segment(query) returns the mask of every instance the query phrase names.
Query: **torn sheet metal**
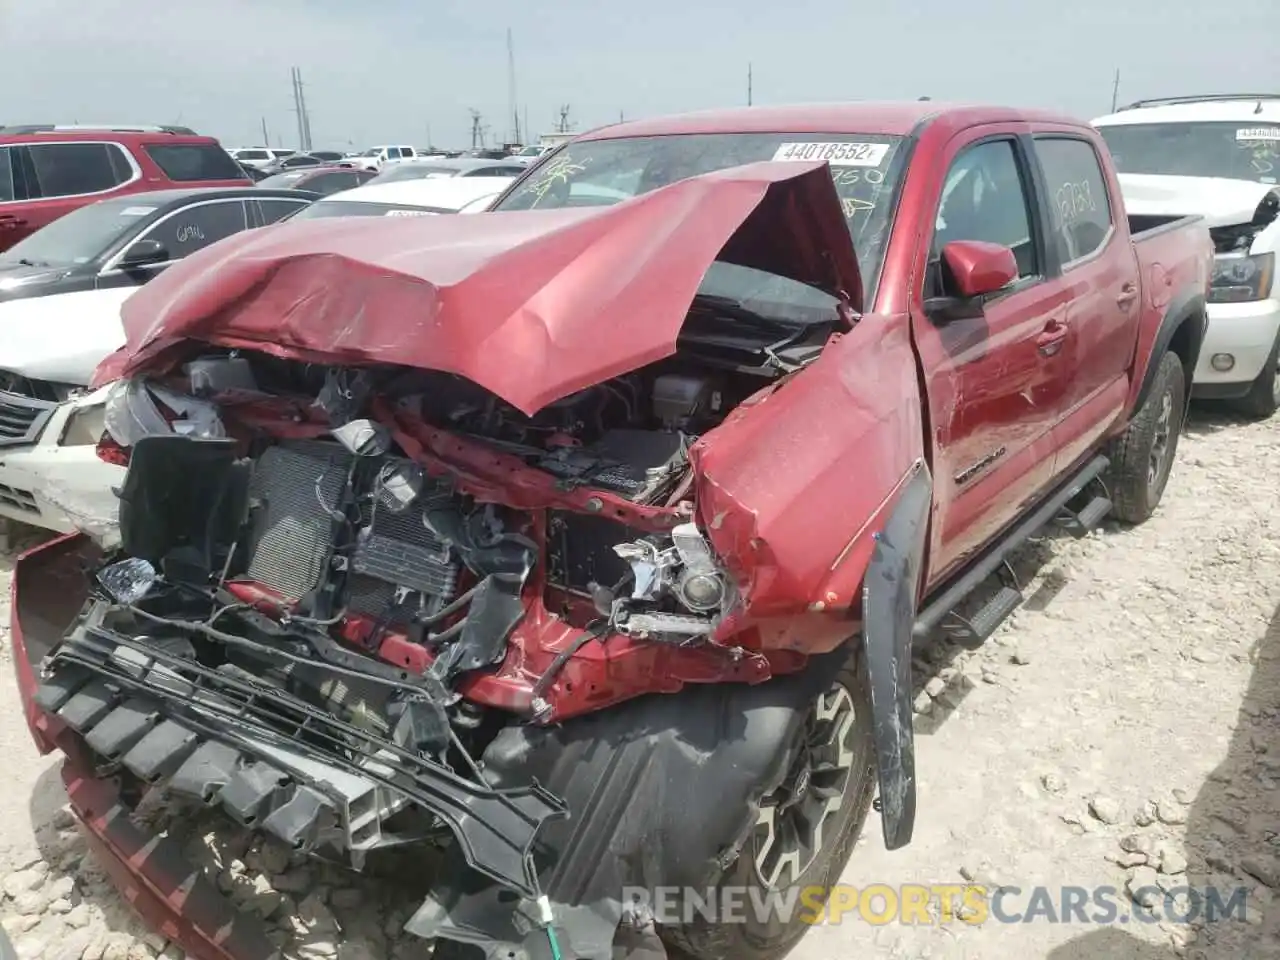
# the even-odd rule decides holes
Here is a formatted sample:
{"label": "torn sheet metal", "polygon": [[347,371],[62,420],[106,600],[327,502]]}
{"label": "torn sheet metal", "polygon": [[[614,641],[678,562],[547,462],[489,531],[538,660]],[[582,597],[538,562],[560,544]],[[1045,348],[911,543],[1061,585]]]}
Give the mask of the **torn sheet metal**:
{"label": "torn sheet metal", "polygon": [[688,308],[709,265],[718,260],[767,270],[840,294],[857,310],[862,292],[856,257],[834,186],[824,162],[754,164],[692,178],[608,207],[484,214],[476,217],[360,218],[283,224],[268,231],[249,231],[187,257],[135,294],[123,308],[127,347],[97,370],[97,382],[170,367],[191,357],[186,341],[262,350],[278,356],[335,364],[396,364],[459,373],[529,414],[575,391],[673,354]]}

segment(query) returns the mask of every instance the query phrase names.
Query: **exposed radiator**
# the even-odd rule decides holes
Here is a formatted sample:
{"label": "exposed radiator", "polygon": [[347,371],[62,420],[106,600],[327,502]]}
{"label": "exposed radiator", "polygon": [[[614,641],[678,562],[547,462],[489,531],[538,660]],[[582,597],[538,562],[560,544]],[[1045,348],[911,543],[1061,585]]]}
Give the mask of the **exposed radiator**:
{"label": "exposed radiator", "polygon": [[428,481],[428,486],[408,509],[398,513],[393,511],[390,498],[381,494],[373,512],[370,528],[362,539],[353,559],[348,606],[357,611],[380,616],[391,613],[398,586],[420,595],[428,608],[438,608],[453,597],[457,586],[458,564],[451,551],[423,522],[423,504],[433,499],[452,495],[449,486],[438,481]]}
{"label": "exposed radiator", "polygon": [[337,511],[353,457],[337,445],[312,442],[292,442],[269,448],[256,462],[250,489],[253,511],[248,576],[291,599],[299,599],[319,586],[332,552],[334,523],[332,512]]}

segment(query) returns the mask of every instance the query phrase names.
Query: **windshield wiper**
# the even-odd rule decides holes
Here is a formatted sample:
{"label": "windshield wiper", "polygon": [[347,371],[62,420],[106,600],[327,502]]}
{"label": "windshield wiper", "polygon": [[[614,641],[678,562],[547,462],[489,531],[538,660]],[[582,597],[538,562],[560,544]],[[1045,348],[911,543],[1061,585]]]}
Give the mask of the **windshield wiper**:
{"label": "windshield wiper", "polygon": [[702,305],[715,313],[728,319],[738,321],[768,333],[793,333],[805,323],[788,321],[766,315],[746,307],[738,301],[731,298],[718,295],[700,293],[695,295],[694,306]]}

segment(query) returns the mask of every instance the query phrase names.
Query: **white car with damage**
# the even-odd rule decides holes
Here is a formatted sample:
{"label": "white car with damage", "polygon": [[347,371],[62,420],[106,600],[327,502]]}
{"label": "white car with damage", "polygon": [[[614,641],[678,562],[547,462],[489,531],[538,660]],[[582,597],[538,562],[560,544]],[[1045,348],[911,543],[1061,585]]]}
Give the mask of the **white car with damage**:
{"label": "white car with damage", "polygon": [[130,287],[78,292],[0,302],[0,517],[66,533],[78,529],[106,537],[115,526],[118,502],[113,489],[123,481],[124,467],[100,459],[95,448],[102,437],[108,386],[93,392],[86,388],[97,365],[125,343],[119,307],[138,288]]}
{"label": "white car with damage", "polygon": [[1131,217],[1198,214],[1207,220],[1217,253],[1207,309],[1209,323],[1193,382],[1194,397],[1228,400],[1253,417],[1270,417],[1280,406],[1280,293],[1275,278],[1280,246],[1280,95],[1241,94],[1228,96],[1188,97],[1139,102],[1118,112],[1094,120],[1115,159],[1126,207]]}

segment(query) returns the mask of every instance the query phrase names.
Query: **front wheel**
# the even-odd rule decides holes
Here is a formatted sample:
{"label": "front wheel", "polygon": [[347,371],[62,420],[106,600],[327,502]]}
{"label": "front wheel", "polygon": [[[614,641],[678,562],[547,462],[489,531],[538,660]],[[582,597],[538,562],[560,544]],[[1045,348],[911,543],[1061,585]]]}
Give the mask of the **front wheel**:
{"label": "front wheel", "polygon": [[1134,524],[1141,523],[1150,517],[1160,502],[1171,471],[1186,409],[1186,377],[1180,358],[1171,352],[1161,358],[1151,392],[1122,435],[1114,441],[1109,454],[1111,462],[1108,472],[1109,485],[1115,515],[1122,521]]}
{"label": "front wheel", "polygon": [[[791,761],[782,784],[762,798],[755,828],[736,861],[727,869],[716,887],[747,891],[743,922],[717,923],[704,919],[660,930],[672,960],[777,960],[787,954],[811,926],[813,911],[825,905],[826,894],[838,880],[867,818],[877,778],[866,675],[859,641],[850,643],[850,656],[829,687],[816,698],[791,748]],[[757,916],[751,904],[793,904],[788,917],[785,910],[774,909]],[[804,893],[807,887],[823,890],[821,899]]]}

